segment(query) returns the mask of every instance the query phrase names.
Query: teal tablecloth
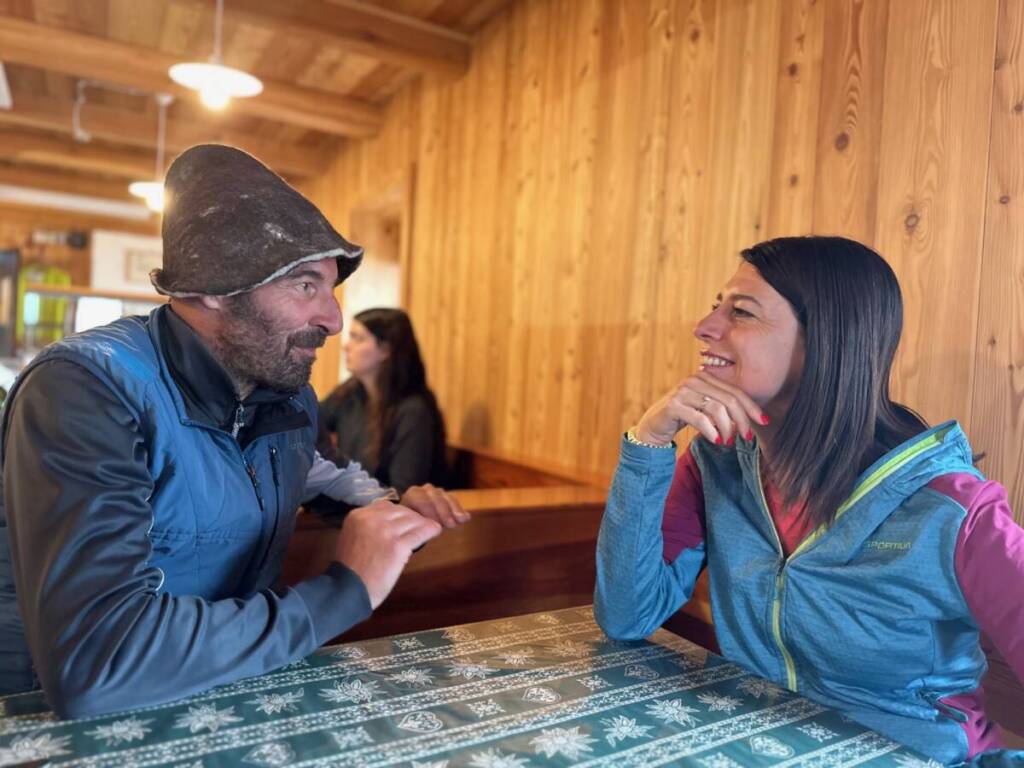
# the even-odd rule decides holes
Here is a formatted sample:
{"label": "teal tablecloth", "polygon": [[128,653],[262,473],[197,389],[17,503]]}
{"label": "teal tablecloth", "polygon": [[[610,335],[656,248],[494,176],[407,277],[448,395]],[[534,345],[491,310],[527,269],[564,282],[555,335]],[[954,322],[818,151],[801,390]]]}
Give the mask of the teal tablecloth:
{"label": "teal tablecloth", "polygon": [[937,765],[823,707],[789,693],[668,632],[660,631],[651,641],[613,642],[594,625],[591,608],[577,608],[349,644],[322,650],[275,673],[243,680],[179,702],[90,720],[56,722],[38,693],[0,698],[0,765],[33,760],[75,766],[213,768],[217,766],[402,766],[408,768],[524,768],[528,766],[650,766],[668,764],[720,768],[740,766],[894,766],[902,768]]}

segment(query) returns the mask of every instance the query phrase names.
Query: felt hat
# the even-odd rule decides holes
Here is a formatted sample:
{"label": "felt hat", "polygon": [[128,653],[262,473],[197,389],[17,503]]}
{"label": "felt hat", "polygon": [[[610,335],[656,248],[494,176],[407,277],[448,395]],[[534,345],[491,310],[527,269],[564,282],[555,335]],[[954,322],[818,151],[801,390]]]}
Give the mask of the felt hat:
{"label": "felt hat", "polygon": [[162,226],[163,252],[162,268],[151,271],[150,280],[160,294],[178,297],[206,295],[227,296],[249,291],[280,277],[302,262],[336,258],[339,283],[357,268],[364,250],[343,238],[312,203],[256,158],[232,146],[208,144],[191,147],[176,158],[165,177],[165,209]]}

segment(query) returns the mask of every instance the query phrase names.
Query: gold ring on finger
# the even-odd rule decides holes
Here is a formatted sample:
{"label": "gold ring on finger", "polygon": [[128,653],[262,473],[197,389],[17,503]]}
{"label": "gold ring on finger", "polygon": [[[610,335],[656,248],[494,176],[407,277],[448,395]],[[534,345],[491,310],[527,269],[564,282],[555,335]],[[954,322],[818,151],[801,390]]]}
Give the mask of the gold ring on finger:
{"label": "gold ring on finger", "polygon": [[701,402],[697,409],[699,412],[704,413],[706,407],[712,400],[711,396],[704,395]]}

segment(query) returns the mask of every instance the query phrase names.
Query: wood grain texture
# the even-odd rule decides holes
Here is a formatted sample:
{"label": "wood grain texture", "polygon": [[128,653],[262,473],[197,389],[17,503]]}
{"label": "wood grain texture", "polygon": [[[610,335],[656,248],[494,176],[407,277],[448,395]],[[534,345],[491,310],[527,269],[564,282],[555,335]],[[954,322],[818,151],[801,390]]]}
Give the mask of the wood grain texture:
{"label": "wood grain texture", "polygon": [[985,231],[980,283],[978,329],[974,357],[974,386],[971,420],[976,450],[986,454],[981,464],[982,471],[1006,485],[1020,521],[1024,521],[1024,161],[1024,4],[1016,0],[1001,0],[995,56],[988,180],[984,203]]}
{"label": "wood grain texture", "polygon": [[[472,52],[474,32],[511,0],[291,0],[287,3],[258,1],[226,3],[223,25],[222,50],[225,63],[251,72],[269,83],[263,99],[237,105],[222,116],[180,101],[169,109],[171,125],[180,124],[182,135],[201,134],[207,142],[221,136],[244,137],[253,148],[289,150],[319,150],[329,139],[322,131],[340,131],[344,135],[371,136],[378,126],[377,108],[414,80],[421,69],[448,73],[449,77],[463,74]],[[89,103],[117,111],[141,113],[140,104],[152,100],[149,93],[130,94],[107,89],[109,83],[126,82],[147,88],[156,85],[165,68],[147,69],[153,60],[206,60],[213,50],[213,0],[0,0],[0,30],[7,21],[42,25],[53,37],[53,44],[33,55],[30,32],[0,39],[5,64],[12,68],[10,83],[15,102],[36,97],[56,99],[70,116],[77,78],[103,78],[103,86],[90,88]],[[150,53],[131,67],[82,59],[74,41],[88,48],[108,42],[107,56],[122,56],[131,49]],[[130,120],[122,135],[127,139],[134,128]],[[315,110],[308,110],[309,98],[315,99]],[[249,106],[256,111],[238,118]],[[245,130],[233,130],[240,121]],[[151,130],[141,135],[151,140]]]}
{"label": "wood grain texture", "polygon": [[992,88],[997,2],[963,4],[957,0],[903,0],[890,4],[887,45],[875,246],[884,254],[900,278],[905,303],[903,343],[896,359],[894,397],[911,404],[932,423],[956,417],[970,433],[970,408],[977,323]]}
{"label": "wood grain texture", "polygon": [[880,150],[889,0],[823,0],[825,17],[813,206],[813,230],[820,234],[840,234],[868,243],[874,242],[876,223],[878,172]]}
{"label": "wood grain texture", "polygon": [[919,0],[579,0],[520,0],[505,7],[479,31],[470,68],[459,81],[430,76],[404,87],[387,107],[380,137],[346,143],[310,192],[342,229],[356,200],[411,163],[417,168],[408,305],[453,439],[607,475],[616,462],[619,436],[659,394],[694,370],[699,348],[691,330],[735,268],[739,249],[769,236],[812,232],[847,235],[875,247],[892,262],[905,289],[906,329],[893,385],[897,395],[932,421],[959,418],[986,459],[984,470],[1010,488],[1017,519],[1024,520],[1020,207],[1022,171],[1018,0]]}

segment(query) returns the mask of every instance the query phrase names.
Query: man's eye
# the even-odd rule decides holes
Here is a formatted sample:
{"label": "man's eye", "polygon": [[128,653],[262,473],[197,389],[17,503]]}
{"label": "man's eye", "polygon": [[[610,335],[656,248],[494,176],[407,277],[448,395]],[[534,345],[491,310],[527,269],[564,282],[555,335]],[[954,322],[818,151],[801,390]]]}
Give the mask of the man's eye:
{"label": "man's eye", "polygon": [[312,295],[315,291],[315,286],[310,282],[300,282],[300,288],[302,292],[308,295]]}
{"label": "man's eye", "polygon": [[752,313],[749,312],[743,309],[738,307],[733,307],[733,314],[737,316],[744,317],[753,317]]}

